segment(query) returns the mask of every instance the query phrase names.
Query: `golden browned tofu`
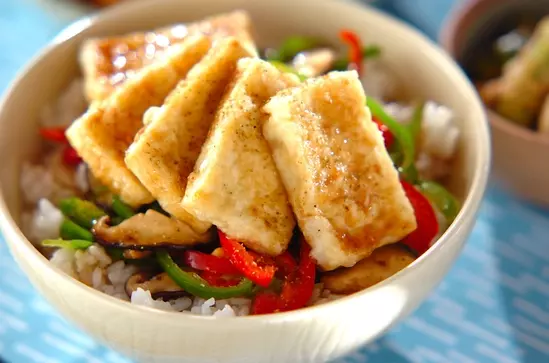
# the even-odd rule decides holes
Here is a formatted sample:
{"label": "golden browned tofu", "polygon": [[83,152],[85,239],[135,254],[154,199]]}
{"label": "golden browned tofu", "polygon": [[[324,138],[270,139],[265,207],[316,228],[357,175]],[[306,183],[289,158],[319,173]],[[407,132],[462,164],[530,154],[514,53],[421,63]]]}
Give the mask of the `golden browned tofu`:
{"label": "golden browned tofu", "polygon": [[403,246],[394,244],[382,247],[373,251],[370,256],[360,261],[352,267],[348,268],[343,268],[329,272],[322,276],[321,280],[325,288],[336,294],[349,294],[363,290],[376,284],[390,277],[406,267],[415,260],[415,256]]}
{"label": "golden browned tofu", "polygon": [[261,132],[262,120],[265,116],[261,109],[268,100],[280,90],[298,83],[297,77],[289,74],[284,74],[268,63],[259,59],[246,58],[239,61],[238,70],[217,113],[214,123],[193,172],[189,178],[186,192],[182,204],[185,209],[200,219],[211,222],[230,237],[242,242],[248,247],[258,252],[277,256],[286,249],[291,238],[295,222],[282,184],[267,144]]}
{"label": "golden browned tofu", "polygon": [[125,160],[127,165],[165,210],[175,217],[186,222],[198,231],[206,231],[212,224],[203,222],[186,212],[181,205],[187,183],[187,178],[193,169],[207,135],[224,92],[236,69],[237,60],[251,54],[234,38],[226,38],[216,42],[202,61],[193,68],[185,79],[171,93],[162,107],[147,112],[148,119],[146,125],[127,152]]}
{"label": "golden browned tofu", "polygon": [[271,115],[263,128],[264,135],[270,146],[276,164],[283,181],[300,228],[312,249],[312,255],[324,270],[332,270],[342,266],[349,267],[371,254],[374,249],[387,244],[397,242],[416,228],[416,221],[412,207],[401,186],[398,175],[384,146],[383,138],[365,105],[365,94],[356,72],[333,72],[323,77],[310,80],[299,86],[279,92],[264,108]]}
{"label": "golden browned tofu", "polygon": [[121,36],[95,39],[88,40],[81,49],[80,60],[85,79],[85,92],[89,102],[103,99],[112,93],[113,89],[136,75],[139,69],[160,59],[168,48],[182,41],[189,35],[200,33],[208,34],[214,39],[218,39],[228,36],[233,36],[239,39],[254,55],[256,51],[251,32],[251,22],[247,13],[243,11],[236,11],[205,19],[199,22],[188,24],[179,24],[147,32],[133,33]]}
{"label": "golden browned tofu", "polygon": [[201,59],[211,46],[211,41],[207,36],[200,35],[187,38],[185,42],[173,48],[167,56],[162,60],[145,68],[140,74],[123,85],[110,97],[104,101],[93,104],[83,116],[74,122],[67,131],[67,136],[71,144],[88,165],[96,178],[113,192],[119,195],[127,203],[134,207],[153,201],[153,197],[126,166],[124,159],[124,155],[139,129],[143,126],[142,119],[145,112],[149,107],[161,105],[168,94],[196,63]]}

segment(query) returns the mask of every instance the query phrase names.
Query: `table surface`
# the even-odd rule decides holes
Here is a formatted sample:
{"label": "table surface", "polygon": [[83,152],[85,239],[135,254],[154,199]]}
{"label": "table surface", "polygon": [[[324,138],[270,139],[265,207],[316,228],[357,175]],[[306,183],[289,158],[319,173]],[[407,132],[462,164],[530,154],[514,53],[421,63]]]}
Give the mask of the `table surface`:
{"label": "table surface", "polygon": [[[462,255],[444,281],[425,303],[411,316],[381,339],[357,352],[338,361],[342,363],[376,362],[384,363],[433,362],[471,363],[477,362],[522,363],[549,362],[549,213],[521,203],[491,183],[474,230]],[[53,363],[108,362],[129,362],[129,360],[97,343],[60,317],[32,287],[11,258],[0,235],[0,357],[12,363],[35,362]],[[5,90],[19,68],[40,48],[65,26],[90,9],[63,0],[0,0],[0,91]],[[454,0],[379,0],[377,6],[406,20],[434,39]]]}

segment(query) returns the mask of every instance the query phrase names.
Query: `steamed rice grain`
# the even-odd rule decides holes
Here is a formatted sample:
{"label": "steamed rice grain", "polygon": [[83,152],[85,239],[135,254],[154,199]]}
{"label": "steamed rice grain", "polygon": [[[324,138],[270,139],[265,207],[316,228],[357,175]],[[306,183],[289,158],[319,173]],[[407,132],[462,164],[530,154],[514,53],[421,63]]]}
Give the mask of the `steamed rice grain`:
{"label": "steamed rice grain", "polygon": [[[421,177],[426,180],[440,180],[450,175],[451,169],[451,161],[456,154],[459,137],[459,130],[456,125],[453,112],[447,107],[428,100],[424,105],[419,147],[416,151],[416,166]],[[409,105],[403,105],[396,103],[389,103],[384,105],[385,111],[396,120],[401,123],[406,124],[411,120],[414,112],[414,107]]]}
{"label": "steamed rice grain", "polygon": [[147,291],[139,288],[131,294],[131,303],[136,305],[148,307],[161,310],[170,311],[174,311],[172,305],[168,302],[160,300],[156,300],[152,298],[150,291]]}
{"label": "steamed rice grain", "polygon": [[70,83],[68,87],[65,88],[57,100],[43,109],[40,119],[41,125],[45,127],[54,127],[67,126],[84,113],[88,106],[88,105],[83,93],[84,87],[84,82],[82,78],[77,78]]}
{"label": "steamed rice grain", "polygon": [[38,200],[37,206],[32,214],[24,214],[23,217],[25,221],[23,225],[25,232],[31,241],[36,244],[40,243],[40,241],[47,239],[54,239],[59,237],[59,229],[64,218],[60,210],[59,210],[47,199],[43,198]]}
{"label": "steamed rice grain", "polygon": [[89,191],[90,190],[90,186],[88,180],[87,170],[87,166],[83,163],[82,163],[78,165],[78,166],[74,176],[74,181],[76,186],[79,190],[81,193],[85,193]]}
{"label": "steamed rice grain", "polygon": [[29,163],[23,163],[20,180],[20,186],[23,193],[24,200],[28,203],[33,205],[37,204],[39,200],[49,198],[52,194],[54,186],[53,187],[54,181],[52,175],[46,167],[42,165],[33,165]]}
{"label": "steamed rice grain", "polygon": [[421,137],[422,141],[421,148],[423,152],[441,160],[450,160],[455,154],[459,137],[459,130],[454,123],[454,116],[452,111],[447,107],[431,102],[426,102],[424,109],[424,113],[422,123],[422,133]]}

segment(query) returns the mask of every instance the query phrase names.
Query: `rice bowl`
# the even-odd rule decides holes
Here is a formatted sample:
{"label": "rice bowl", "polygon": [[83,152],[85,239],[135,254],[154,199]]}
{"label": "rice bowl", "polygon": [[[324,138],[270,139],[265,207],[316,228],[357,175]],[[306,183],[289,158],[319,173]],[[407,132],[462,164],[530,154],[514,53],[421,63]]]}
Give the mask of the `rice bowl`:
{"label": "rice bowl", "polygon": [[[398,274],[395,277],[388,280],[384,283],[380,284],[379,287],[374,288],[368,291],[370,292],[366,293],[359,293],[355,295],[352,296],[354,297],[344,298],[339,301],[341,302],[326,304],[323,306],[316,307],[307,309],[304,310],[303,313],[307,312],[307,314],[313,314],[310,316],[316,315],[315,311],[320,311],[316,309],[331,309],[330,307],[340,306],[338,305],[340,304],[344,304],[349,301],[349,299],[353,300],[360,299],[368,297],[367,299],[370,299],[375,297],[373,296],[377,296],[381,297],[382,292],[385,291],[389,291],[383,287],[388,287],[387,283],[391,283],[392,284],[396,281],[400,280],[403,282],[408,279],[405,277],[408,276],[411,272],[416,271],[420,271],[413,267],[416,266],[421,266],[421,264],[419,260],[418,263],[414,263],[411,267],[407,268],[406,271],[411,271],[408,273],[404,273]],[[227,314],[229,309],[224,305],[222,305],[226,302],[222,301],[220,304],[218,300],[215,302],[219,303],[218,308],[216,305],[216,304],[211,301],[206,301],[206,300],[202,302],[201,309],[201,311],[205,303],[205,306],[210,308],[209,312],[210,313],[212,314],[217,312],[217,310],[222,311],[225,309]],[[107,339],[117,346],[121,347],[121,349],[128,352],[127,348],[127,344],[124,348],[125,343],[121,343],[123,342],[119,339],[125,339],[121,336],[117,337],[113,335],[109,334],[109,335],[108,339],[105,335],[103,335],[105,339]],[[459,185],[457,188],[453,185],[452,189],[457,191],[458,198],[459,197],[465,202],[464,207],[465,209],[470,208],[470,201],[469,203],[467,198],[462,198],[466,195],[461,193],[463,193],[462,191],[466,190],[468,186],[473,185],[471,184],[467,184],[467,186],[463,187],[466,189],[460,189]],[[451,109],[460,111],[461,113],[459,106],[459,102],[456,103],[456,101],[449,98],[444,99],[444,96],[443,99],[437,99],[437,105],[440,101],[440,103],[446,104],[451,107]],[[165,344],[164,345],[164,351],[165,355],[172,356],[170,355],[176,354],[180,357],[179,353],[175,353],[174,346],[170,345],[173,344],[168,341],[171,339],[167,339]],[[237,326],[241,326],[243,329],[245,325],[250,324],[256,324],[254,323],[246,323],[245,321],[256,321],[260,321],[255,319],[261,319],[259,318],[255,318],[251,320],[245,319],[241,320],[244,322],[232,326],[232,329],[241,329]],[[439,253],[437,252],[441,250],[435,246],[441,244],[439,243],[444,243],[445,238],[443,235],[442,240],[440,240],[429,252],[428,250],[427,255],[431,255],[435,253]],[[400,308],[398,303],[394,308],[398,311],[401,311],[403,315],[404,314],[410,311],[411,306],[405,305],[408,307],[404,308],[401,305]],[[425,286],[417,290],[414,294],[415,296],[420,295],[421,295],[427,292],[430,288],[429,286]],[[463,117],[463,115],[458,116],[460,117],[455,118],[456,125],[460,126],[463,122],[467,122],[467,117]],[[89,304],[98,301],[95,297],[90,299],[82,305],[79,309],[82,309],[87,310],[86,306],[89,306]],[[183,310],[186,305],[188,305],[188,301],[186,300],[181,300],[177,306],[178,310]],[[390,60],[393,56],[391,54],[394,50],[391,45],[391,41],[388,41],[389,46],[387,47],[388,51],[388,57]],[[118,316],[123,317],[125,313],[122,313],[122,310],[127,309],[128,309],[132,310],[129,308],[130,304],[124,304],[124,306],[128,306],[117,312]],[[184,345],[188,348],[185,349],[189,349],[188,353],[188,357],[198,357],[194,353],[189,352],[192,351],[191,347],[186,344]],[[377,323],[375,323],[375,319],[370,321],[373,324],[372,329],[374,329],[379,332],[378,328],[382,326]],[[79,314],[80,317],[67,311],[68,314],[74,319],[80,320],[84,318],[84,317]],[[472,155],[479,155],[478,152],[468,151],[467,152],[466,150],[461,152],[465,152],[465,155],[471,155],[466,157],[471,157]],[[195,17],[192,19],[186,18],[189,20],[199,19],[202,16],[206,14],[201,13],[197,13],[197,17]],[[219,325],[220,330],[217,332],[213,334],[215,335],[221,333],[226,329],[221,325]],[[456,167],[461,167],[458,165],[463,165],[459,163],[459,159],[463,157],[462,155],[461,157],[459,157],[456,165],[451,167],[455,170]],[[148,311],[147,314],[152,314],[151,317],[154,315],[156,320],[160,315],[155,314],[151,311]],[[469,172],[465,172],[464,175],[465,175],[467,180],[471,180],[467,178],[469,178],[474,174],[469,174]],[[206,328],[209,323],[208,322],[207,324],[205,319],[203,324],[204,323],[201,328],[198,329]],[[120,263],[119,262],[116,266],[110,268],[112,269],[110,270],[122,267]],[[341,318],[338,324],[347,324],[345,319],[341,320]],[[453,246],[450,250],[446,249],[444,250],[448,252],[452,251],[457,252],[457,248],[456,251]],[[93,270],[91,273],[91,284],[93,285],[94,280],[93,275]],[[477,161],[473,162],[474,159],[470,159],[472,163],[472,164],[469,165],[478,165]],[[360,337],[356,337],[350,340],[358,339],[362,342],[364,338]],[[98,248],[93,248],[94,253],[97,253],[97,250],[100,250],[98,246],[94,246]],[[427,80],[425,79],[424,87],[426,85],[432,84]],[[345,341],[352,345],[355,344],[350,341],[349,341],[345,337]],[[424,256],[419,259],[422,261],[429,261],[428,259],[426,260]],[[451,258],[451,256],[456,256],[452,254],[454,253],[448,255],[444,255],[447,257],[445,258]],[[458,215],[458,221],[455,223],[459,223],[461,219],[463,214],[462,213],[460,218]],[[77,183],[82,186],[83,185],[82,180],[82,178],[80,178],[80,182]],[[395,310],[395,315],[393,316],[400,316],[401,312],[397,313]],[[457,227],[453,227],[455,228],[450,227],[451,232],[452,231],[456,230]],[[466,233],[467,229],[463,230],[460,230],[460,233]],[[95,277],[96,282],[100,281],[102,279]],[[280,317],[287,316],[291,316],[286,314],[281,314]],[[276,319],[272,318],[268,318],[274,323]],[[326,357],[326,352],[322,352],[324,353],[321,353],[323,357]],[[440,260],[438,261],[443,264],[444,262],[444,258]],[[302,316],[296,312],[293,316]],[[114,307],[116,305],[122,308],[122,305],[115,304],[115,305],[111,305]],[[95,263],[97,264],[100,261],[95,257],[96,259]],[[386,328],[389,325],[385,325],[386,323],[381,324]],[[39,282],[37,280],[33,278],[34,282],[37,283]],[[215,308],[216,310],[211,309],[211,308],[212,306],[216,306]],[[116,280],[116,277],[114,277],[117,274],[113,274],[113,278]],[[170,323],[165,326],[172,326],[174,326]],[[450,230],[449,232],[445,234],[447,237],[449,233],[451,234]],[[169,20],[165,22],[168,23],[174,20]],[[442,123],[446,123],[446,121],[442,121],[438,120]],[[94,275],[99,276],[100,274],[101,273],[97,273]],[[346,336],[350,338],[351,336],[347,334],[344,336]],[[434,110],[438,109],[438,107],[433,107]],[[167,323],[167,321],[164,321],[165,319],[160,318],[165,322],[163,323]],[[273,352],[269,353],[268,352],[269,356],[275,352]],[[370,336],[369,333],[364,333],[368,336]],[[113,302],[109,302],[109,304],[113,304],[115,303]],[[146,353],[150,357],[151,357],[150,353]],[[135,29],[127,29],[130,30],[138,30],[134,28]],[[470,135],[466,135],[465,137],[470,137]],[[43,202],[39,204],[42,204],[47,205]],[[394,302],[400,301],[402,301],[399,299]],[[226,9],[219,9],[222,10],[229,10],[225,8]],[[256,14],[258,13],[252,12],[252,14]],[[375,24],[375,20],[373,20],[373,24]],[[140,296],[138,295],[137,294],[136,299]],[[388,320],[392,320],[396,318],[392,318]],[[278,361],[286,359],[282,358]],[[389,35],[388,39],[392,38]],[[51,205],[46,207],[46,208],[51,207]],[[331,5],[324,5],[328,7]],[[440,169],[443,171],[444,167]],[[429,168],[429,170],[434,170],[431,168]],[[409,300],[402,300],[403,302]],[[20,258],[17,259],[21,262]],[[206,313],[208,313],[207,309],[206,308]],[[436,53],[434,53],[430,55],[434,55]],[[476,100],[472,101],[476,103]],[[433,121],[436,123],[439,121]],[[451,138],[453,136],[447,136]],[[30,262],[30,259],[26,261]],[[50,298],[54,298],[51,296],[50,294]],[[99,295],[97,295],[97,298],[99,298]],[[216,340],[216,337],[212,339]],[[282,357],[279,354],[278,357]],[[311,359],[315,359],[313,356]],[[171,327],[169,328],[166,329],[172,329]],[[473,154],[468,153],[473,152]],[[136,290],[140,292],[142,291],[138,290]],[[277,44],[275,43],[270,43],[273,44]],[[446,270],[446,267],[443,269]],[[181,314],[184,315],[188,315],[186,314]],[[141,353],[137,353],[140,354],[142,357]],[[31,222],[31,226],[33,225]],[[34,256],[32,259],[34,260]],[[123,271],[122,269],[119,271]],[[104,299],[106,298],[102,298],[100,299]],[[175,300],[173,303],[175,304]],[[237,319],[235,320],[239,320],[241,319]],[[345,344],[348,346],[346,342]],[[236,348],[236,346],[232,348]],[[329,4],[329,1],[328,3],[325,4]],[[426,93],[421,92],[424,94]],[[458,108],[454,107],[457,106]],[[454,246],[457,247],[458,245]],[[113,285],[114,287],[114,284],[110,284]],[[143,301],[146,300],[145,298]],[[102,316],[106,317],[105,315]],[[375,28],[375,26],[372,27]],[[76,182],[73,183],[76,184]],[[16,255],[18,255],[17,252]],[[42,291],[44,291],[43,288]],[[373,327],[376,326],[376,328]],[[244,332],[244,330],[241,331]],[[51,203],[54,204],[56,203]],[[98,256],[100,255],[99,253]],[[448,265],[443,265],[446,266]],[[56,270],[51,270],[54,271]],[[108,271],[107,274],[108,276]],[[128,274],[130,273],[129,271]],[[197,310],[196,308],[195,311]],[[270,319],[275,319],[273,320]],[[354,340],[357,341],[359,340]],[[226,353],[229,354],[231,353]],[[269,359],[271,358],[266,358]]]}

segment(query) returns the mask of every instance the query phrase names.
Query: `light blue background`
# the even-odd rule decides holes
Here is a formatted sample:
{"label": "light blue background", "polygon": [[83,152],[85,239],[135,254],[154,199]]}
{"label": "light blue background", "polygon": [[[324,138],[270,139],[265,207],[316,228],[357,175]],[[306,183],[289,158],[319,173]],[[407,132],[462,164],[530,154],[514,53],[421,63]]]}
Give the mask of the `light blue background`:
{"label": "light blue background", "polygon": [[[479,362],[516,363],[549,363],[549,213],[521,203],[491,184],[474,231],[464,252],[442,284],[418,311],[384,337],[359,352],[342,359],[338,363],[376,362],[381,363],[438,362],[467,363]],[[124,358],[101,346],[63,320],[33,289],[13,261],[0,237],[0,357],[12,363],[41,362],[47,363],[114,362],[129,362]],[[0,0],[0,90],[3,91],[20,67],[61,29],[85,11],[85,7],[68,1],[52,0]],[[378,1],[384,9],[406,19],[434,39],[453,1],[449,0],[384,0]]]}

